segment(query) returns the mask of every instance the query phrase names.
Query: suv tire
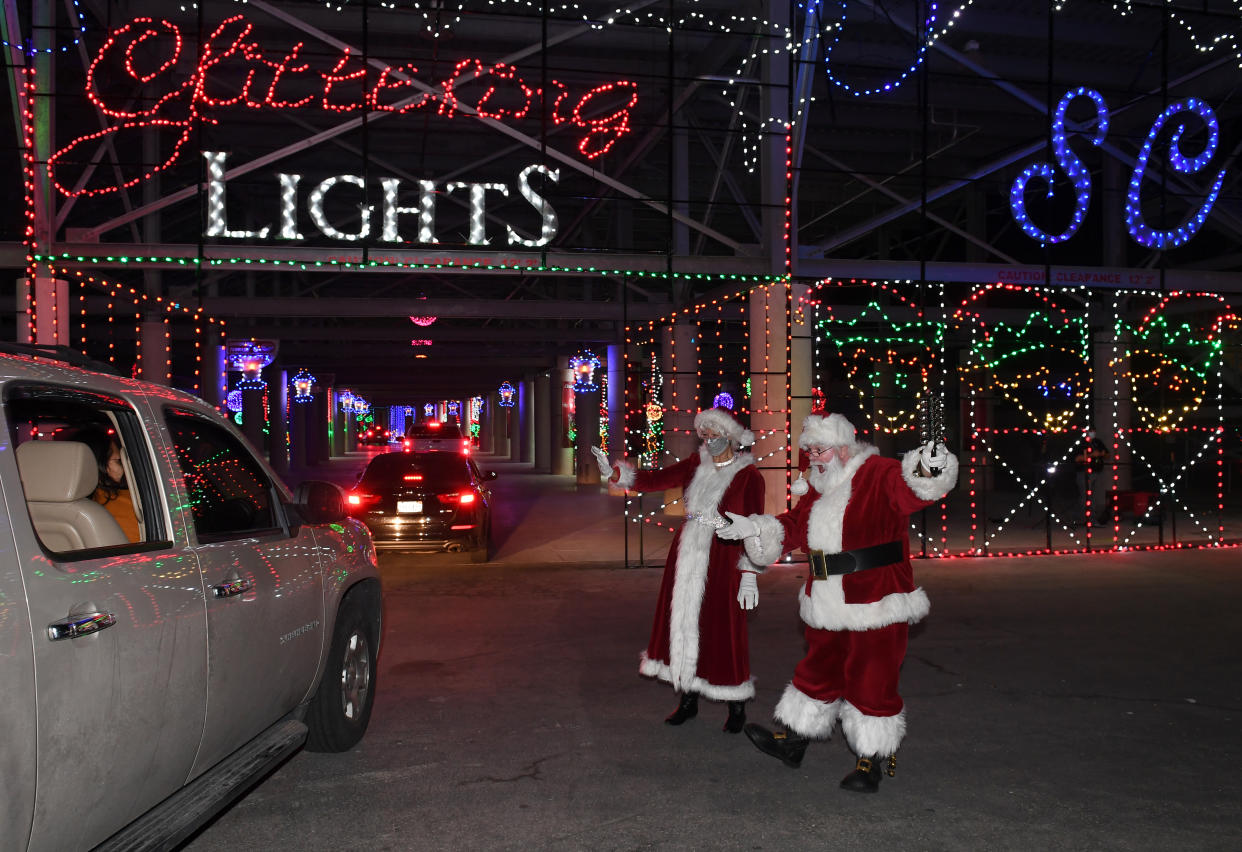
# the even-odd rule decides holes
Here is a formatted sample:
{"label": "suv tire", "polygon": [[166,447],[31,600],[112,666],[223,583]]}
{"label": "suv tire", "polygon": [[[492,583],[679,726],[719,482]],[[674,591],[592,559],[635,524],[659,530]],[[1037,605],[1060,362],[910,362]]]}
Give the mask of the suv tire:
{"label": "suv tire", "polygon": [[376,644],[371,619],[367,618],[361,599],[354,594],[343,601],[337,619],[331,647],[320,684],[309,705],[305,721],[309,729],[306,746],[309,751],[324,752],[341,752],[352,748],[362,737],[367,729],[373,706],[376,682]]}

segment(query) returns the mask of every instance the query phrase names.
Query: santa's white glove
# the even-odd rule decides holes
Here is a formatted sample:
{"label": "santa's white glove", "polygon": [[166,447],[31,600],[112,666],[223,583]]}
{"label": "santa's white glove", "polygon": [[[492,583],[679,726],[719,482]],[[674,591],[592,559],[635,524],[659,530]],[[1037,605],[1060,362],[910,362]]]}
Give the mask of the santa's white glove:
{"label": "santa's white glove", "polygon": [[757,526],[750,518],[731,512],[725,512],[731,522],[728,526],[717,529],[715,534],[720,538],[726,540],[739,540],[758,535],[759,531]]}
{"label": "santa's white glove", "polygon": [[919,450],[920,464],[929,471],[936,472],[942,470],[947,466],[949,454],[946,445],[942,442],[929,442]]}
{"label": "santa's white glove", "polygon": [[740,606],[744,610],[750,610],[757,607],[758,599],[758,594],[756,578],[756,573],[749,571],[742,571],[738,596],[737,600]]}
{"label": "santa's white glove", "polygon": [[609,480],[613,475],[613,467],[604,451],[598,447],[592,445],[591,451],[595,458],[602,476],[605,480]]}

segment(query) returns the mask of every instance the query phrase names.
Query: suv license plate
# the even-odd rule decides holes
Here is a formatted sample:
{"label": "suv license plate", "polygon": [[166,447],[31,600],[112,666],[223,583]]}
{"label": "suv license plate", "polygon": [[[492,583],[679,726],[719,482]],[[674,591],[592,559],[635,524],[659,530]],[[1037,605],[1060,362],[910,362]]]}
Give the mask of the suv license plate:
{"label": "suv license plate", "polygon": [[397,509],[398,513],[418,513],[422,512],[422,501],[399,500],[397,503]]}

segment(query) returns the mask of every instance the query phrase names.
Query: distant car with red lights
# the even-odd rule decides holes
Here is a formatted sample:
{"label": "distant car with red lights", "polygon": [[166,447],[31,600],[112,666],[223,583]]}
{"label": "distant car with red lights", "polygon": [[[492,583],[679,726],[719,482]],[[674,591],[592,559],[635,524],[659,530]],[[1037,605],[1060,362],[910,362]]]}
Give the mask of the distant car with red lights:
{"label": "distant car with red lights", "polygon": [[443,422],[436,420],[429,420],[415,425],[407,433],[403,448],[415,452],[454,452],[465,455],[469,454],[471,447],[471,440],[463,435],[458,424],[451,422]]}
{"label": "distant car with red lights", "polygon": [[390,431],[383,427],[373,425],[359,431],[358,440],[361,445],[377,445],[386,446],[390,441]]}
{"label": "distant car with red lights", "polygon": [[347,512],[368,526],[376,547],[441,552],[471,551],[473,561],[486,562],[489,552],[492,510],[492,493],[488,483],[497,477],[495,472],[483,473],[469,456],[451,452],[388,452],[373,457],[354,486],[346,495]]}

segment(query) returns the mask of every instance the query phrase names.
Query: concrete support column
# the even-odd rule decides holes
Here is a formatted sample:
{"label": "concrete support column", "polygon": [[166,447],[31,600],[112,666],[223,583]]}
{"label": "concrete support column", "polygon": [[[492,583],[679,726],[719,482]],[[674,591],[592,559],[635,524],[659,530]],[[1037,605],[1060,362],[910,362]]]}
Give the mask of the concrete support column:
{"label": "concrete support column", "polygon": [[[1109,465],[1102,473],[1106,489],[1128,490],[1132,489],[1132,455],[1130,448],[1132,441],[1133,413],[1130,383],[1122,378],[1130,369],[1129,347],[1130,341],[1128,332],[1119,339],[1110,330],[1093,332],[1092,340],[1094,421],[1091,425],[1112,454]],[[1103,500],[1103,495],[1097,495],[1096,500]],[[1114,481],[1114,463],[1116,467]]]}
{"label": "concrete support column", "polygon": [[200,395],[203,400],[224,412],[228,389],[228,368],[226,347],[216,342],[205,346],[200,378]]}
{"label": "concrete support column", "polygon": [[554,439],[552,426],[553,416],[552,402],[553,396],[553,388],[550,371],[535,375],[533,380],[534,392],[534,472],[550,473]]}
{"label": "concrete support column", "polygon": [[575,419],[576,429],[575,452],[575,473],[577,485],[599,485],[601,477],[597,462],[591,451],[592,446],[599,444],[600,411],[600,390],[575,392]]}
{"label": "concrete support column", "polygon": [[749,331],[751,392],[751,428],[757,438],[755,456],[763,458],[756,463],[766,483],[765,512],[781,512],[790,505],[789,495],[790,467],[791,462],[788,413],[790,392],[789,337],[790,290],[781,284],[754,290],[750,295]]}
{"label": "concrete support column", "polygon": [[[43,345],[70,345],[70,331],[71,323],[68,284],[65,280],[37,276],[32,283],[31,278],[18,278],[15,309],[16,321],[16,342]],[[32,336],[31,319],[32,314],[34,327]]]}
{"label": "concrete support column", "polygon": [[289,464],[287,441],[287,417],[289,394],[289,377],[286,369],[274,370],[269,378],[270,388],[267,396],[268,402],[269,443],[268,452],[269,463],[276,473],[283,476],[288,472]]}
{"label": "concrete support column", "polygon": [[698,442],[693,432],[693,421],[700,408],[697,392],[697,361],[694,338],[695,326],[690,323],[677,323],[663,329],[661,368],[663,375],[663,399],[664,411],[663,422],[665,451],[675,459],[684,458],[696,449]]}
{"label": "concrete support column", "polygon": [[497,393],[496,422],[493,437],[493,455],[498,459],[511,458],[511,436],[513,428],[513,407],[499,406],[499,397]]}
{"label": "concrete support column", "polygon": [[607,361],[606,365],[608,382],[607,414],[608,420],[609,452],[610,458],[622,458],[625,454],[625,392],[626,386],[624,370],[624,354],[623,347],[619,345],[610,345],[607,349]]}
{"label": "concrete support column", "polygon": [[166,386],[170,384],[169,377],[171,368],[169,352],[169,326],[163,319],[143,319],[140,328],[140,353],[138,378],[149,382]]}
{"label": "concrete support column", "polygon": [[801,434],[801,426],[805,418],[810,415],[812,407],[811,391],[814,385],[813,340],[814,330],[813,326],[814,314],[809,306],[802,313],[797,310],[802,300],[811,290],[805,282],[794,282],[791,287],[791,296],[793,311],[791,316],[790,341],[790,416],[791,438],[789,444],[793,464],[796,468],[798,440]]}
{"label": "concrete support column", "polygon": [[[695,350],[695,325],[683,322],[667,326],[662,330],[661,369],[663,376],[663,413],[662,426],[666,457],[657,461],[657,466],[663,466],[672,461],[684,458],[697,451],[698,440],[693,431],[693,421],[699,410],[697,391],[697,358]],[[665,506],[665,515],[684,516],[681,488],[664,491],[662,502]]]}
{"label": "concrete support column", "polygon": [[567,476],[573,475],[573,449],[569,444],[566,428],[569,411],[571,391],[567,392],[566,387],[572,388],[573,374],[568,365],[568,356],[558,356],[555,368],[551,371],[550,380],[552,412],[551,474]]}
{"label": "concrete support column", "polygon": [[308,403],[307,422],[307,465],[322,465],[332,457],[335,438],[335,416],[333,412],[333,400],[332,387],[338,379],[333,373],[325,374],[316,381],[312,390],[315,399]]}
{"label": "concrete support column", "polygon": [[242,430],[255,449],[261,452],[265,449],[264,429],[265,423],[265,407],[264,402],[265,386],[256,382],[254,386],[242,385]]}
{"label": "concrete support column", "polygon": [[484,396],[480,412],[480,424],[479,445],[478,449],[480,453],[491,453],[494,445],[494,433],[497,407],[495,393],[490,393]]}
{"label": "concrete support column", "polygon": [[332,385],[326,394],[326,403],[330,408],[332,427],[330,452],[332,457],[342,457],[345,453],[346,427],[344,414],[342,410],[338,395],[342,389]]}
{"label": "concrete support column", "polygon": [[289,472],[299,477],[308,464],[308,436],[310,432],[310,420],[314,410],[313,402],[308,400],[296,401],[289,408]]}
{"label": "concrete support column", "polygon": [[517,396],[515,432],[511,440],[510,458],[515,461],[530,462],[533,457],[533,446],[531,442],[533,437],[533,406],[534,402],[533,381],[527,376],[519,382],[517,389]]}
{"label": "concrete support column", "polygon": [[356,415],[351,407],[350,409],[342,412],[344,423],[344,449],[345,455],[358,449],[358,432]]}

